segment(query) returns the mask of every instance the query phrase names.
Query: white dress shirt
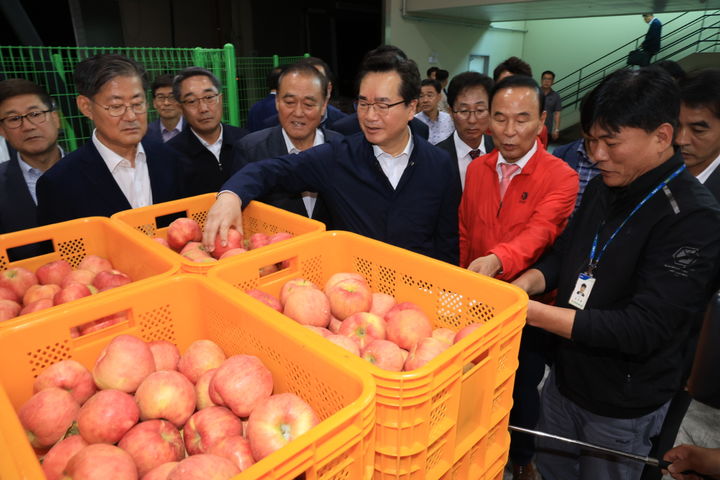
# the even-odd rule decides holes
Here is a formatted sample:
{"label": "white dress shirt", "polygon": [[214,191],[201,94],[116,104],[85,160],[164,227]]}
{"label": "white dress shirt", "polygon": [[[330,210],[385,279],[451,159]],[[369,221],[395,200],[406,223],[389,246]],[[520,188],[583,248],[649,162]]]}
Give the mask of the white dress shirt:
{"label": "white dress shirt", "polygon": [[[453,135],[461,181],[463,191],[464,190],[466,173],[469,165],[473,159],[470,155],[470,152],[475,149],[471,148],[464,142],[460,138],[456,130]],[[485,155],[487,152],[484,143],[484,136],[483,136],[477,149],[480,151],[479,155]]]}
{"label": "white dress shirt", "polygon": [[222,147],[223,135],[223,130],[222,123],[220,123],[220,134],[218,138],[215,142],[211,144],[207,142],[202,138],[190,127],[192,132],[205,148],[207,148],[215,157],[219,165],[221,164],[220,159],[220,155]]}
{"label": "white dress shirt", "polygon": [[132,167],[129,161],[111,150],[100,141],[97,136],[96,130],[93,131],[92,140],[94,145],[105,162],[113,177],[130,204],[132,208],[137,208],[152,205],[152,192],[146,156],[142,144],[138,142],[135,158],[135,165]]}
{"label": "white dress shirt", "polygon": [[[302,193],[302,199],[309,217],[311,219],[317,199],[317,193],[307,191]],[[296,148],[283,128],[281,128],[282,134],[289,154],[296,154],[302,151]],[[323,133],[320,129],[316,129],[313,147],[320,145],[325,143]]]}
{"label": "white dress shirt", "polygon": [[709,165],[696,177],[700,182],[704,184],[707,180],[718,167],[720,164],[720,156],[719,156]]}
{"label": "white dress shirt", "polygon": [[520,168],[512,174],[511,179],[520,174],[522,170],[526,165],[531,157],[536,153],[537,149],[537,139],[531,149],[520,159],[515,162],[510,162],[506,161],[498,149],[498,160],[496,165],[496,169],[498,176],[498,180],[502,182],[502,171],[500,165],[501,163],[512,164],[516,165]]}
{"label": "white dress shirt", "polygon": [[164,144],[170,140],[176,136],[182,131],[184,120],[185,119],[180,115],[178,122],[172,130],[168,130],[160,120],[160,131]]}
{"label": "white dress shirt", "polygon": [[404,171],[408,165],[409,159],[413,149],[413,143],[412,134],[408,126],[409,139],[407,144],[402,152],[398,156],[393,156],[385,152],[377,145],[373,145],[373,151],[383,171],[394,189],[396,188]]}

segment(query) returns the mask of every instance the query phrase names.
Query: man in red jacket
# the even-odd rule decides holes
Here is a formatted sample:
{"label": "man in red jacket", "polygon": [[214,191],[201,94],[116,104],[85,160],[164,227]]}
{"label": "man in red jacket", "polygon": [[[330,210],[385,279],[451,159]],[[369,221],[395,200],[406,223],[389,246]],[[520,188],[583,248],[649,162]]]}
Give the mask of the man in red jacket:
{"label": "man in red jacket", "polygon": [[[543,127],[545,114],[542,110],[541,91],[533,78],[514,74],[497,83],[490,95],[490,128],[497,150],[474,160],[468,167],[465,188],[459,209],[460,265],[478,273],[511,281],[536,262],[562,232],[573,209],[578,189],[578,175],[565,162],[549,154],[537,138]],[[515,406],[511,414],[511,424],[534,429],[539,413],[538,384],[542,378],[546,359],[546,334],[531,327],[524,330],[520,351],[520,365],[517,372],[514,392]],[[533,439],[527,435],[513,435],[509,454],[513,465],[513,478],[520,480],[533,479],[535,475],[531,462],[534,451]]]}

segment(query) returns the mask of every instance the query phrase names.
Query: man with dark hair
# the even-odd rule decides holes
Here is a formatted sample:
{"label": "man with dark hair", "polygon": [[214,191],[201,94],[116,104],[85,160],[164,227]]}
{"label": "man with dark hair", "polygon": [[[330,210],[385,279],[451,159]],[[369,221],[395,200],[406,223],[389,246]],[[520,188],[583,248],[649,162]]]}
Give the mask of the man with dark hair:
{"label": "man with dark hair", "polygon": [[272,69],[267,75],[266,82],[269,92],[267,96],[253,104],[248,113],[247,128],[250,132],[254,132],[264,128],[264,121],[277,113],[275,99],[278,86],[278,79],[285,66],[279,66]]}
{"label": "man with dark hair", "polygon": [[153,100],[153,105],[158,114],[158,118],[148,124],[147,135],[159,141],[167,142],[173,138],[183,130],[184,123],[180,107],[172,92],[173,75],[165,74],[157,77],[153,82],[151,86],[151,92]]}
{"label": "man with dark hair", "polygon": [[421,91],[419,99],[419,104],[420,112],[414,116],[429,126],[429,136],[428,140],[431,144],[435,145],[450,136],[454,130],[454,126],[450,115],[444,111],[439,111],[439,105],[442,93],[440,84],[437,80],[425,79],[421,83]]}
{"label": "man with dark hair", "polygon": [[450,153],[452,159],[457,159],[453,166],[458,176],[458,181],[464,190],[466,173],[469,164],[476,158],[493,150],[494,146],[492,136],[484,134],[488,129],[490,121],[489,110],[489,94],[493,86],[493,81],[486,75],[470,71],[459,74],[451,80],[448,90],[448,101],[451,107],[453,121],[455,129],[454,133],[436,145]]}
{"label": "man with dark hair", "polygon": [[344,137],[341,141],[323,144],[299,153],[252,163],[233,176],[223,187],[207,218],[203,242],[211,249],[218,233],[223,243],[230,225],[242,228],[241,207],[278,187],[290,192],[317,191],[326,200],[333,226],[338,229],[347,230],[453,263],[457,263],[457,207],[460,194],[449,156],[410,131],[407,124],[414,114],[420,89],[420,75],[415,63],[394,52],[364,58],[358,78],[357,112],[363,134]]}
{"label": "man with dark hair", "polygon": [[542,73],[541,78],[541,84],[544,97],[544,109],[546,113],[545,126],[553,141],[558,140],[560,128],[560,118],[562,107],[561,100],[559,94],[551,89],[555,79],[554,72],[547,70]]}
{"label": "man with dark hair", "polygon": [[681,105],[680,110],[678,131],[675,138],[675,143],[679,148],[689,172],[708,188],[718,201],[720,201],[720,171],[718,167],[720,163],[720,69],[708,69],[688,78],[680,84]]}
{"label": "man with dark hair", "polygon": [[91,140],[74,152],[67,155],[37,181],[38,220],[41,225],[89,216],[109,216],[120,211],[176,199],[182,194],[182,188],[176,166],[175,153],[163,144],[144,138],[147,128],[145,70],[140,64],[124,56],[113,54],[98,54],[84,60],[76,66],[74,77],[78,93],[77,104],[80,111],[94,122],[95,128]]}
{"label": "man with dark hair", "polygon": [[516,56],[512,56],[497,65],[493,72],[493,79],[496,83],[508,76],[513,75],[522,75],[532,77],[532,70],[529,64],[525,62]]}
{"label": "man with dark hair", "polygon": [[59,161],[63,153],[57,143],[60,123],[59,116],[54,103],[47,92],[40,86],[28,80],[16,78],[0,81],[0,132],[11,147],[9,160],[0,164],[0,234],[37,227],[36,208],[36,184],[41,175]]}
{"label": "man with dark hair", "polygon": [[177,74],[173,83],[173,94],[180,103],[183,115],[189,126],[167,144],[182,155],[180,163],[186,188],[185,195],[190,196],[218,191],[221,185],[234,173],[233,164],[233,145],[247,134],[247,130],[221,123],[223,112],[221,86],[219,80],[208,70],[198,67],[188,67]]}
{"label": "man with dark hair", "polygon": [[[538,430],[646,456],[651,448],[650,439],[659,433],[672,396],[683,387],[689,333],[699,321],[716,283],[720,253],[720,207],[710,193],[687,171],[679,152],[673,151],[673,137],[680,108],[679,91],[669,74],[652,69],[620,70],[605,78],[586,98],[581,107],[581,124],[601,173],[590,182],[580,207],[552,250],[514,282],[531,295],[557,289],[557,303],[555,307],[530,300],[526,322],[556,335],[558,345],[555,361],[543,390]],[[643,468],[643,463],[615,457],[599,456],[558,441],[539,439],[536,463],[544,479],[639,479]],[[574,294],[583,282],[587,287],[582,297]]]}
{"label": "man with dark hair", "polygon": [[439,82],[441,89],[440,95],[440,99],[438,107],[440,111],[448,113],[450,112],[450,108],[447,99],[447,87],[449,79],[449,71],[442,69],[437,71],[435,80]]}
{"label": "man with dark hair", "polygon": [[439,70],[440,70],[438,66],[433,66],[429,68],[428,68],[426,72],[427,79],[431,79],[436,80],[436,75]]}
{"label": "man with dark hair", "polygon": [[[314,67],[303,62],[288,67],[280,76],[277,98],[277,108],[280,125],[249,134],[234,145],[234,171],[238,170],[250,163],[273,157],[297,153],[327,142],[342,140],[342,135],[320,127],[321,120],[325,112],[328,84],[327,78]],[[295,213],[319,220],[329,225],[329,215],[322,197],[313,192],[290,193],[283,190],[277,189],[257,199],[258,200]]]}

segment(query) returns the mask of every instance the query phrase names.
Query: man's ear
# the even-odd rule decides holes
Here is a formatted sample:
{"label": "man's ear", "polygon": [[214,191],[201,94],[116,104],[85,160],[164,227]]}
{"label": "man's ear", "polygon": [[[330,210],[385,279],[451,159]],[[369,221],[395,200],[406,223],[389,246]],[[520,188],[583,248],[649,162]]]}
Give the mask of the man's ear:
{"label": "man's ear", "polygon": [[76,103],[81,113],[93,121],[93,113],[90,105],[91,101],[89,98],[83,95],[79,95],[76,99]]}
{"label": "man's ear", "polygon": [[408,122],[412,120],[416,114],[418,102],[418,99],[413,99],[408,105],[409,110],[408,117]]}
{"label": "man's ear", "polygon": [[663,123],[657,128],[655,132],[655,136],[658,146],[658,151],[663,152],[672,146],[674,138],[674,128],[668,123]]}
{"label": "man's ear", "polygon": [[545,122],[547,115],[547,111],[543,110],[540,116],[539,121],[539,128],[537,133],[538,137],[542,131],[544,124],[545,126]]}

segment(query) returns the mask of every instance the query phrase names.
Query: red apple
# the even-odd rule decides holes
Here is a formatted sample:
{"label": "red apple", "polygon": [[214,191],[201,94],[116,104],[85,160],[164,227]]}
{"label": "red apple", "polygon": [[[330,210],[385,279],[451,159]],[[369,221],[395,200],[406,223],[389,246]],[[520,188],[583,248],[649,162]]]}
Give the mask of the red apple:
{"label": "red apple", "polygon": [[349,317],[342,322],[338,333],[347,336],[357,342],[361,350],[373,340],[378,339],[386,339],[386,323],[384,319],[373,314],[365,312],[359,312]]}
{"label": "red apple", "polygon": [[178,429],[169,422],[164,420],[149,420],[140,423],[131,428],[119,441],[118,446],[130,454],[138,469],[138,474],[142,476],[154,468],[168,462],[179,461],[185,457],[185,450],[183,440]]}
{"label": "red apple", "polygon": [[372,300],[371,307],[369,311],[379,316],[384,318],[385,316],[392,307],[395,306],[396,302],[394,297],[384,293],[376,292],[372,294]]}
{"label": "red apple", "polygon": [[218,259],[220,260],[242,254],[243,253],[247,252],[247,250],[243,248],[234,248],[224,252]]}
{"label": "red apple", "polygon": [[282,288],[279,297],[281,305],[285,305],[287,298],[289,294],[298,290],[309,288],[319,290],[319,288],[316,284],[311,281],[306,279],[299,278],[297,279],[292,279],[285,283]]}
{"label": "red apple", "polygon": [[30,286],[23,297],[23,304],[26,305],[30,304],[42,299],[48,299],[53,300],[54,296],[62,289],[58,284],[50,284],[42,285],[41,284]]}
{"label": "red apple", "polygon": [[431,337],[433,328],[432,324],[428,317],[413,304],[406,302],[398,304],[389,311],[385,318],[387,325],[387,339],[395,343],[400,347],[409,351],[420,340],[427,337]]}
{"label": "red apple", "polygon": [[400,347],[388,340],[373,340],[362,350],[361,355],[364,359],[375,365],[379,368],[390,371],[402,371],[404,363],[404,359]]}
{"label": "red apple", "polygon": [[21,297],[18,296],[15,292],[15,291],[9,288],[5,287],[0,287],[0,300],[11,300],[15,302],[17,302],[21,301]]}
{"label": "red apple", "polygon": [[23,307],[19,314],[19,315],[23,315],[31,313],[49,308],[55,305],[52,299],[44,298],[31,303]]}
{"label": "red apple", "polygon": [[180,429],[195,410],[195,387],[184,375],[176,371],[163,370],[152,373],[145,378],[135,393],[135,399],[139,408],[141,420],[156,419],[166,419]]}
{"label": "red apple", "polygon": [[205,408],[193,414],[183,428],[183,435],[186,449],[189,455],[195,455],[201,453],[206,453],[208,449],[223,439],[230,436],[241,435],[243,428],[241,420],[234,415],[229,409],[219,406],[215,406]]}
{"label": "red apple", "polygon": [[168,462],[158,466],[152,469],[142,476],[140,480],[167,480],[170,472],[180,463],[176,461],[174,462]]}
{"label": "red apple", "polygon": [[281,302],[277,298],[272,295],[256,289],[252,289],[245,292],[248,293],[247,294],[256,299],[264,303],[272,308],[277,311],[282,313],[282,307]]}
{"label": "red apple", "polygon": [[93,280],[93,284],[100,292],[128,284],[132,282],[132,279],[127,275],[117,270],[106,270],[108,271],[99,272]]}
{"label": "red apple", "polygon": [[355,279],[361,281],[366,281],[364,277],[361,274],[353,272],[340,272],[332,275],[326,282],[323,290],[327,294],[332,286],[341,281],[348,279]]}
{"label": "red apple", "polygon": [[138,476],[136,467],[131,456],[121,448],[111,445],[100,443],[86,446],[70,459],[66,466],[63,479],[82,480],[137,480]]}
{"label": "red apple", "polygon": [[165,247],[170,248],[168,243],[166,239],[162,237],[153,237],[153,240],[161,245]]}
{"label": "red apple", "polygon": [[101,257],[97,255],[87,255],[80,263],[77,268],[79,270],[88,270],[96,274],[100,273],[100,272],[113,269],[113,265],[108,259]]}
{"label": "red apple", "polygon": [[183,460],[172,470],[168,476],[168,480],[228,480],[241,472],[233,462],[226,458],[215,455],[207,454],[193,455]]}
{"label": "red apple", "polygon": [[16,317],[21,313],[22,307],[19,303],[9,300],[2,299],[0,302],[0,321],[5,321]]}
{"label": "red apple", "polygon": [[33,392],[36,393],[46,388],[57,387],[67,390],[77,402],[80,406],[96,392],[96,387],[91,374],[87,368],[75,360],[70,359],[66,359],[49,366],[38,375],[33,384]]}
{"label": "red apple", "polygon": [[79,435],[72,435],[57,443],[50,449],[43,459],[42,464],[42,469],[47,480],[61,480],[63,477],[63,472],[69,460],[78,452],[89,444]]}
{"label": "red apple", "polygon": [[177,346],[170,342],[165,340],[156,340],[148,343],[154,359],[156,370],[177,370],[178,363],[180,358],[180,354]]}
{"label": "red apple", "polygon": [[199,410],[212,406],[217,406],[211,399],[209,393],[209,385],[212,378],[217,370],[217,368],[214,368],[203,373],[198,379],[195,385],[196,407]]}
{"label": "red apple", "polygon": [[70,393],[63,389],[55,387],[51,387],[42,390],[34,395],[19,408],[18,413],[19,419],[25,430],[31,445],[36,448],[50,447],[63,437],[77,417],[80,406]]}
{"label": "red apple", "polygon": [[212,252],[212,256],[217,259],[221,258],[225,253],[231,250],[242,248],[244,239],[243,234],[234,228],[231,227],[227,232],[227,241],[225,246],[222,246],[219,233],[216,237],[213,251]]}
{"label": "red apple", "polygon": [[281,393],[270,397],[260,403],[250,416],[247,428],[247,435],[255,461],[259,461],[296,438],[302,435],[319,423],[319,418],[310,405],[293,393]]}
{"label": "red apple", "polygon": [[53,284],[60,285],[65,277],[73,270],[71,265],[65,260],[61,260],[63,259],[48,263],[38,268],[35,272],[39,282],[42,284]]}
{"label": "red apple", "polygon": [[448,328],[437,328],[433,330],[433,331],[431,336],[451,346],[454,342],[454,339],[456,332]]}
{"label": "red apple", "polygon": [[484,325],[477,323],[472,323],[458,331],[454,338],[453,343],[457,343],[458,342],[474,331],[482,327]]}
{"label": "red apple", "polygon": [[93,369],[93,377],[97,386],[102,389],[113,388],[129,393],[134,392],[143,380],[150,374],[155,371],[155,366],[153,356],[147,344],[138,338],[130,335],[123,334],[116,337],[103,349],[98,358]]}
{"label": "red apple", "polygon": [[195,249],[189,251],[182,254],[182,256],[193,262],[206,263],[213,263],[218,261],[215,259],[204,250],[200,249]]}
{"label": "red apple", "polygon": [[181,357],[178,363],[178,370],[188,378],[191,382],[196,383],[201,374],[209,370],[220,366],[225,361],[226,357],[221,348],[215,343],[210,340],[202,339],[193,342]]}
{"label": "red apple", "polygon": [[184,247],[183,246],[179,253],[184,254],[191,251],[200,249],[201,250],[205,253],[207,253],[204,248],[202,242],[198,241],[190,241],[192,242],[188,242]]}
{"label": "red apple", "polygon": [[61,290],[57,292],[53,299],[54,304],[58,305],[79,299],[91,295],[91,292],[87,285],[75,282],[68,285]]}
{"label": "red apple", "polygon": [[132,396],[119,390],[110,389],[99,391],[87,400],[80,410],[77,416],[78,432],[89,443],[116,443],[139,421],[139,409]]}
{"label": "red apple", "polygon": [[269,238],[266,234],[262,233],[255,233],[250,236],[248,245],[250,250],[254,250],[255,249],[260,248],[269,244]]}
{"label": "red apple", "polygon": [[273,388],[273,381],[272,374],[257,356],[238,354],[230,357],[219,367],[210,381],[209,392],[211,400],[218,405],[224,405],[231,409],[233,413],[239,417],[248,417],[257,404],[271,395]]}
{"label": "red apple", "polygon": [[167,241],[169,246],[174,250],[178,251],[184,247],[188,242],[192,241],[199,242],[202,238],[202,231],[199,225],[196,221],[189,218],[178,218],[169,225],[167,231]]}
{"label": "red apple", "polygon": [[242,472],[255,463],[249,443],[242,435],[237,435],[225,438],[211,447],[207,453],[220,456],[231,460]]}
{"label": "red apple", "polygon": [[29,287],[38,283],[37,278],[34,273],[27,269],[20,267],[14,267],[3,271],[0,275],[0,286],[12,290],[20,300],[22,298]]}
{"label": "red apple", "polygon": [[331,318],[329,323],[328,328],[331,332],[336,334],[340,332],[339,331],[342,321],[331,315]]}
{"label": "red apple", "polygon": [[450,344],[432,337],[428,337],[420,340],[413,348],[410,352],[405,363],[404,368],[407,371],[414,370],[423,366],[450,347]]}
{"label": "red apple", "polygon": [[329,341],[343,348],[356,356],[360,356],[360,348],[358,343],[350,338],[344,335],[336,334],[331,334],[326,337]]}
{"label": "red apple", "polygon": [[322,291],[311,288],[305,288],[291,292],[288,296],[284,305],[283,313],[297,322],[304,325],[311,325],[321,327],[327,327],[330,320],[330,304],[328,298]]}
{"label": "red apple", "polygon": [[369,311],[372,303],[372,293],[366,281],[355,278],[347,278],[337,282],[328,288],[327,295],[330,303],[332,314],[341,321],[356,313]]}
{"label": "red apple", "polygon": [[269,236],[268,240],[269,244],[273,244],[278,242],[292,238],[293,238],[293,235],[287,232],[279,232]]}
{"label": "red apple", "polygon": [[60,286],[64,288],[73,283],[80,283],[86,285],[91,285],[97,273],[89,270],[78,269],[73,271],[66,276]]}

